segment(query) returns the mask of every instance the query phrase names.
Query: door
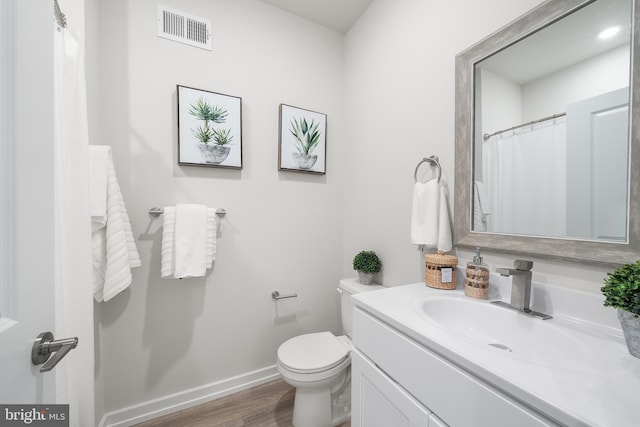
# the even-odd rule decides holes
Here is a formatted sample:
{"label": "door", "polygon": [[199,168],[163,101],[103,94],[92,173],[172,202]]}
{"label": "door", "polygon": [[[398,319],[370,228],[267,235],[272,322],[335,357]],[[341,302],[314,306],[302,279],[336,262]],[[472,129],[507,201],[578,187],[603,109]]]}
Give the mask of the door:
{"label": "door", "polygon": [[629,124],[629,92],[627,87],[567,105],[567,228],[568,236],[577,238],[598,239],[622,242],[627,240]]}
{"label": "door", "polygon": [[51,3],[37,0],[0,0],[0,61],[0,324],[0,404],[55,403],[55,371],[40,374],[39,367],[31,364],[31,351],[34,340],[41,332],[52,331],[54,327],[54,169],[53,46]]}

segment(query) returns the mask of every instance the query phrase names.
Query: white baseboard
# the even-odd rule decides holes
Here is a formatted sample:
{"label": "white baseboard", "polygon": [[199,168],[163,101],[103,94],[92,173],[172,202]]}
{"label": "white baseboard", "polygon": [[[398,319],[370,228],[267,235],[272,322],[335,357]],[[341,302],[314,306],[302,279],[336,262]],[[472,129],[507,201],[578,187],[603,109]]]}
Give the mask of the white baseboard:
{"label": "white baseboard", "polygon": [[183,391],[163,397],[106,413],[101,420],[98,427],[126,427],[207,402],[268,382],[280,378],[275,365],[195,388]]}

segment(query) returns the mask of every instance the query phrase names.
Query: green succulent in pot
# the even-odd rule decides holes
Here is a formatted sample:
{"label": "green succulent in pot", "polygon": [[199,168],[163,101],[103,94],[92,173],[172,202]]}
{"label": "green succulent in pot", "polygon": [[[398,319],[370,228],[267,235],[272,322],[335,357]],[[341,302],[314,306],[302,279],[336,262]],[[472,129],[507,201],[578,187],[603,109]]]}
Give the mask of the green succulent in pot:
{"label": "green succulent in pot", "polygon": [[608,275],[601,290],[605,297],[604,305],[613,307],[617,309],[617,315],[622,327],[628,349],[631,355],[640,358],[640,260],[632,264],[626,264],[620,267]]}
{"label": "green succulent in pot", "polygon": [[616,308],[632,313],[637,317],[640,315],[640,260],[633,264],[626,264],[609,274],[604,283],[606,284],[600,289],[605,296],[604,305]]}
{"label": "green succulent in pot", "polygon": [[223,145],[230,144],[233,138],[233,135],[231,135],[231,129],[214,129],[213,132],[213,138],[216,145]]}
{"label": "green succulent in pot", "polygon": [[374,275],[380,271],[382,267],[382,263],[377,255],[374,251],[361,251],[353,258],[353,267],[358,273],[361,284],[371,284]]}
{"label": "green succulent in pot", "polygon": [[321,134],[318,128],[319,124],[312,120],[309,122],[303,117],[301,118],[293,118],[290,123],[291,127],[289,130],[296,140],[296,148],[300,154],[309,155],[313,152],[319,143]]}

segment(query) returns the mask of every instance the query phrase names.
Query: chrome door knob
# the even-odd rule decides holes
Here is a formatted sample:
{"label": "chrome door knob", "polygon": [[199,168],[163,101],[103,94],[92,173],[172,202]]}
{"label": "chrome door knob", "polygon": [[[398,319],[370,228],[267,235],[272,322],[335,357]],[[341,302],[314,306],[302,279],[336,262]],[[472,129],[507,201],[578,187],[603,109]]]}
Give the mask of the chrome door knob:
{"label": "chrome door knob", "polygon": [[38,365],[45,364],[41,367],[40,372],[47,372],[53,369],[68,352],[77,347],[78,341],[77,337],[62,339],[58,340],[54,340],[54,335],[50,332],[42,332],[37,338],[34,343],[32,348],[31,359],[33,365]]}

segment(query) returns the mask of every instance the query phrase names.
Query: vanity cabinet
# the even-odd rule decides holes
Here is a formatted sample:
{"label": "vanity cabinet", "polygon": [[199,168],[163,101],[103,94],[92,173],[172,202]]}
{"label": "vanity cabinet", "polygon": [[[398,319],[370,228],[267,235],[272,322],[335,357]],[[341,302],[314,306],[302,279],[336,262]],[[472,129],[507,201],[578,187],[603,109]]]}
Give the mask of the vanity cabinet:
{"label": "vanity cabinet", "polygon": [[352,413],[351,417],[352,426],[383,427],[393,426],[398,427],[430,427],[429,421],[430,411],[411,396],[400,386],[387,376],[362,354],[355,349],[352,353]]}
{"label": "vanity cabinet", "polygon": [[495,427],[537,427],[558,425],[532,409],[501,391],[464,370],[358,307],[354,311],[354,345],[352,371],[352,427],[388,426],[443,426],[460,427],[485,425]]}

